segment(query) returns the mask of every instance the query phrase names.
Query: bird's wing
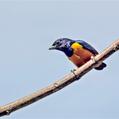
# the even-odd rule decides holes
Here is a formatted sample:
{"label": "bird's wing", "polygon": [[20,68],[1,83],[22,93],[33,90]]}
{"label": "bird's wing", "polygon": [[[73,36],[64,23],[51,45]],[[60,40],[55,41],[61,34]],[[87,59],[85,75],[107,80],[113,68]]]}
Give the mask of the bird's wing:
{"label": "bird's wing", "polygon": [[98,53],[91,45],[86,42],[82,40],[76,40],[76,42],[77,42],[83,46],[83,48],[89,50],[91,52],[95,55],[99,54]]}

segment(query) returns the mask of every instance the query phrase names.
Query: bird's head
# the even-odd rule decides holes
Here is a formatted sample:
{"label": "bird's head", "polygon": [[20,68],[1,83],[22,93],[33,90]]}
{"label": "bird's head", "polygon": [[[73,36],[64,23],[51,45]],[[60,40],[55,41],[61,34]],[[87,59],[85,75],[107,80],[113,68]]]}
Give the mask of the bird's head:
{"label": "bird's head", "polygon": [[59,38],[61,39],[57,39],[52,45],[49,49],[50,50],[58,50],[63,52],[69,57],[71,57],[73,54],[73,48],[72,50],[71,45],[76,41],[66,38]]}
{"label": "bird's head", "polygon": [[52,45],[49,49],[50,50],[59,50],[64,52],[71,47],[71,44],[75,42],[74,41],[70,39],[66,38],[59,38],[61,39],[57,39]]}

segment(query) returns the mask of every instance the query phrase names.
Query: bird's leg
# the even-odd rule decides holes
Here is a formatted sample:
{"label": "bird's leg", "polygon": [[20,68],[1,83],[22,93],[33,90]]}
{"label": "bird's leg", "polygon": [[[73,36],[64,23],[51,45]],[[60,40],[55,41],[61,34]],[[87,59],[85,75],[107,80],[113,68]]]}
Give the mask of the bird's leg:
{"label": "bird's leg", "polygon": [[92,63],[96,63],[97,62],[94,56],[91,56],[91,60],[94,62]]}
{"label": "bird's leg", "polygon": [[91,56],[91,59],[95,65],[94,64],[93,68],[99,67],[102,63],[101,61],[99,62],[98,63],[94,56]]}
{"label": "bird's leg", "polygon": [[75,77],[73,77],[77,80],[79,80],[78,74],[77,76],[75,72],[76,70],[77,69],[74,69],[70,71],[74,74]]}

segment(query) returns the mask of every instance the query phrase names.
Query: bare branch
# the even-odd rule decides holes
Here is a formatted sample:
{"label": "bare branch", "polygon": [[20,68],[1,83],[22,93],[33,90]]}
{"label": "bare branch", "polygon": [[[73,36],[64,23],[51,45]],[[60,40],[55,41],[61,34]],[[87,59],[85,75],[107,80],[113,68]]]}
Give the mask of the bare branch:
{"label": "bare branch", "polygon": [[0,106],[0,116],[2,116],[10,114],[12,112],[24,107],[33,103],[43,98],[60,90],[66,86],[79,79],[85,74],[91,70],[95,65],[96,67],[96,64],[101,62],[103,61],[111,55],[118,50],[119,50],[119,40],[118,40],[113,43],[101,53],[96,56],[95,56],[93,60],[92,59],[85,64],[81,67],[74,71],[73,71],[60,80],[58,80],[52,84],[31,94],[15,101],[10,103],[3,106]]}

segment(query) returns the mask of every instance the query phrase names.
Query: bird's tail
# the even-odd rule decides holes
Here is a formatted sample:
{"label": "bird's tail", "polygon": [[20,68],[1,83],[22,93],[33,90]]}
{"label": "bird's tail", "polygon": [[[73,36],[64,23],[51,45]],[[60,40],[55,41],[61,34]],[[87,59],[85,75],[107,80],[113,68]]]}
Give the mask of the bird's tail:
{"label": "bird's tail", "polygon": [[97,70],[103,70],[107,65],[104,63],[103,63],[97,67],[94,68]]}

